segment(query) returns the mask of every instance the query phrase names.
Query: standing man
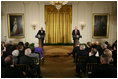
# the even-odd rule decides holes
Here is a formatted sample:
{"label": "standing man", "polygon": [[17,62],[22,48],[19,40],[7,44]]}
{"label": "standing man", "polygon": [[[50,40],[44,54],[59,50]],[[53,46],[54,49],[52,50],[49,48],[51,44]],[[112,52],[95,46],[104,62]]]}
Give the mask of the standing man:
{"label": "standing man", "polygon": [[82,37],[80,34],[80,32],[77,28],[77,27],[76,25],[75,28],[72,33],[74,44],[74,48],[75,46],[75,42],[80,40],[78,39]]}
{"label": "standing man", "polygon": [[44,32],[43,27],[41,27],[41,30],[39,30],[36,36],[37,38],[41,39],[42,43],[42,48],[43,46],[45,34],[45,30]]}

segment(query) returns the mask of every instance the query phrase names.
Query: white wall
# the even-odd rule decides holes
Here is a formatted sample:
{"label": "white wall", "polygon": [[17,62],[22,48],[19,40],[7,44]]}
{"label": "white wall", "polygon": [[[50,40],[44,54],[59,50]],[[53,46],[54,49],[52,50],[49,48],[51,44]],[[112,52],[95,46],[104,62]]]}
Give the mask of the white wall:
{"label": "white wall", "polygon": [[[79,29],[82,36],[82,40],[81,38],[80,41],[81,43],[85,43],[89,41],[91,42],[98,41],[103,42],[107,41],[111,43],[113,43],[117,38],[117,15],[115,14],[118,14],[114,11],[116,11],[116,6],[117,5],[113,4],[113,2],[80,2],[76,3],[71,4],[73,5],[72,8],[73,9],[72,12],[72,26],[74,30],[74,26],[78,26],[78,30]],[[93,39],[92,36],[92,29],[93,17],[93,13],[106,13],[110,14],[110,19],[109,23],[110,21],[109,25],[110,23],[109,28],[109,34],[108,38],[98,39]],[[85,24],[85,26],[83,30],[81,29],[80,22],[84,22]]]}
{"label": "white wall", "polygon": [[[113,7],[112,2],[82,2],[77,1],[79,2],[72,2],[72,31],[74,28],[74,26],[78,26],[78,30],[79,29],[81,34],[83,38],[81,39],[80,40],[81,43],[86,43],[87,41],[91,41],[91,42],[96,40],[104,42],[105,41],[109,41],[107,42],[113,43],[117,38],[117,17],[116,9]],[[34,43],[38,43],[38,39],[35,38],[36,33],[37,33],[40,28],[40,27],[44,27],[45,30],[45,17],[44,19],[45,13],[44,11],[45,7],[45,3],[43,2],[11,2],[3,2],[2,0],[2,9],[1,26],[1,40],[8,42],[8,41],[13,40],[15,42],[21,41],[26,42]],[[92,15],[94,13],[109,13],[110,15],[110,21],[109,34],[109,38],[105,39],[93,39],[92,36],[92,18],[93,20]],[[8,38],[8,33],[7,18],[7,14],[9,13],[24,13],[25,33],[25,38],[18,39],[12,38]],[[80,22],[84,22],[85,24],[85,28],[82,30],[80,26]],[[31,27],[33,25],[31,24],[36,24],[36,26],[37,26],[35,30]]]}

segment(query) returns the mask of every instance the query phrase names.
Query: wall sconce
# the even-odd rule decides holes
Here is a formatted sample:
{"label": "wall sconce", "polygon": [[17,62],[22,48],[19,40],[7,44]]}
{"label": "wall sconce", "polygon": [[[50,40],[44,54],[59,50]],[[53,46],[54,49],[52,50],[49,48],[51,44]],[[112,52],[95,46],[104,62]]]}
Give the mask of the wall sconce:
{"label": "wall sconce", "polygon": [[81,27],[82,31],[85,26],[84,22],[80,22]]}
{"label": "wall sconce", "polygon": [[33,23],[32,27],[35,31],[36,25],[37,24],[34,24]]}

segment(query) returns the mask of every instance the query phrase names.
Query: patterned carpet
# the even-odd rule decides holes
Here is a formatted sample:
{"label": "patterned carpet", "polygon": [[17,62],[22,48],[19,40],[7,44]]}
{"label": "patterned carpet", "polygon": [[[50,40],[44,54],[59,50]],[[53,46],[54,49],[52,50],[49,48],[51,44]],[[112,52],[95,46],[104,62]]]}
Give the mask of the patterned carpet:
{"label": "patterned carpet", "polygon": [[72,56],[68,56],[68,55],[67,53],[72,51],[73,47],[71,46],[44,46],[44,55],[45,59],[43,64],[41,64],[41,74],[43,77],[44,78],[76,78],[75,65],[73,62],[73,60]]}

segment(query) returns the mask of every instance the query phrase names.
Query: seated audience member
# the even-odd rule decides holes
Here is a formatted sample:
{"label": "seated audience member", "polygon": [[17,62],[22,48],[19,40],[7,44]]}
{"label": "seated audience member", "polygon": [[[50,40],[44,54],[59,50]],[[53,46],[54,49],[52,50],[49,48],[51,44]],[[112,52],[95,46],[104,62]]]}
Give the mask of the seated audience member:
{"label": "seated audience member", "polygon": [[107,45],[107,48],[111,50],[112,48],[112,46],[106,41],[107,42],[103,42]]}
{"label": "seated audience member", "polygon": [[35,53],[35,49],[32,49],[32,53],[31,53],[30,57],[36,57],[38,60],[37,64],[39,64],[40,58],[39,59],[39,54]]}
{"label": "seated audience member", "polygon": [[113,62],[112,53],[109,49],[105,49],[104,51],[104,55],[105,54],[109,56],[110,63]]}
{"label": "seated audience member", "polygon": [[96,41],[94,42],[94,46],[98,51],[99,53],[101,49],[101,46],[100,46],[98,41]]}
{"label": "seated audience member", "polygon": [[2,40],[1,45],[3,47],[3,51],[2,49],[3,53],[3,54],[6,58],[6,50],[5,41],[4,43]]}
{"label": "seated audience member", "polygon": [[78,53],[80,49],[79,42],[76,41],[75,46],[72,53],[74,60],[75,63],[77,61],[75,60],[77,56],[77,51]]}
{"label": "seated audience member", "polygon": [[25,77],[25,72],[23,72],[15,67],[14,68],[13,62],[13,58],[11,56],[7,56],[4,61],[5,61],[5,63],[6,67],[2,67],[1,70],[1,77],[4,78],[21,78]]}
{"label": "seated audience member", "polygon": [[87,47],[85,49],[88,53],[91,52],[91,48],[92,44],[91,42],[87,42]]}
{"label": "seated audience member", "polygon": [[5,56],[3,54],[3,49],[4,49],[1,45],[1,66],[4,67],[4,62]]}
{"label": "seated audience member", "polygon": [[97,49],[93,48],[89,54],[89,56],[87,62],[90,63],[98,63],[99,61],[97,57],[95,56],[97,52]]}
{"label": "seated audience member", "polygon": [[83,70],[81,71],[85,73],[86,69],[86,65],[88,54],[85,50],[85,45],[80,45],[79,51],[77,52],[76,61],[76,72],[79,74],[76,76],[80,76],[80,70]]}
{"label": "seated audience member", "polygon": [[31,54],[31,49],[29,48],[28,47],[25,51],[25,55],[21,56],[19,62],[21,64],[25,64],[30,65],[31,68],[33,68],[34,63],[30,56]]}
{"label": "seated audience member", "polygon": [[30,43],[26,42],[24,48],[25,49],[29,48],[29,44]]}
{"label": "seated audience member", "polygon": [[[43,59],[43,51],[41,46],[38,47],[37,45],[35,45],[35,51],[36,53],[40,53],[40,55],[39,55],[41,57],[41,59]],[[41,55],[41,56],[40,55]]]}
{"label": "seated audience member", "polygon": [[117,45],[117,39],[112,45],[112,51],[114,49],[114,45]]}
{"label": "seated audience member", "polygon": [[19,42],[18,45],[20,45],[24,47],[24,43],[23,42]]}
{"label": "seated audience member", "polygon": [[99,52],[100,57],[103,53],[106,48],[107,50],[107,45],[104,43],[102,43],[101,46],[101,50]]}
{"label": "seated audience member", "polygon": [[24,55],[24,46],[22,45],[18,45],[19,54],[19,58],[20,57]]}
{"label": "seated audience member", "polygon": [[91,76],[89,77],[96,78],[116,78],[117,76],[117,69],[114,67],[110,65],[109,66],[110,60],[110,59],[108,55],[106,54],[102,54],[100,58],[101,65],[97,66],[92,72]]}
{"label": "seated audience member", "polygon": [[15,45],[12,45],[12,51],[19,49],[18,48],[17,44],[13,44]]}
{"label": "seated audience member", "polygon": [[40,78],[40,67],[39,66],[37,67],[34,63],[31,57],[30,58],[31,53],[31,49],[30,48],[26,48],[28,49],[25,49],[25,55],[24,55],[20,57],[20,64],[25,64],[29,65],[31,70],[28,74],[31,74],[27,76],[34,77],[34,72],[36,72],[36,70],[39,75]]}
{"label": "seated audience member", "polygon": [[12,53],[13,59],[14,64],[18,64],[19,62],[18,63],[19,57],[18,59],[19,53],[19,51],[18,50],[14,50]]}
{"label": "seated audience member", "polygon": [[113,65],[117,67],[117,45],[114,45],[112,53],[113,63]]}
{"label": "seated audience member", "polygon": [[10,41],[6,46],[6,56],[12,55],[12,50],[13,52],[12,47],[14,45],[13,41]]}

